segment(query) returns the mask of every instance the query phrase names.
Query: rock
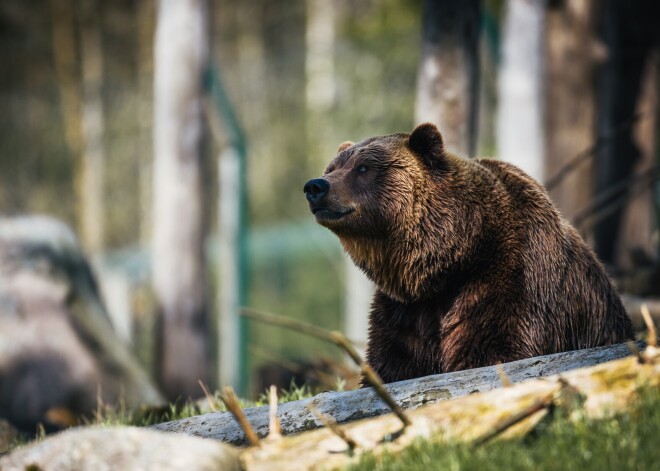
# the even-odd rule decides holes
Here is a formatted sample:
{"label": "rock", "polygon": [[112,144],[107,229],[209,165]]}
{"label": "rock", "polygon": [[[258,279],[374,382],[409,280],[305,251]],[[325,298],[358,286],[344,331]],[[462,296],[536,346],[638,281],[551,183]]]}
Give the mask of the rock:
{"label": "rock", "polygon": [[0,468],[4,471],[44,470],[86,470],[105,471],[156,470],[160,471],[179,470],[239,470],[238,451],[232,447],[213,440],[165,433],[132,427],[118,427],[110,428],[94,427],[72,429],[52,436],[44,440],[18,449],[0,459]]}
{"label": "rock", "polygon": [[105,405],[122,403],[131,408],[144,404],[155,405],[162,402],[162,397],[146,374],[136,362],[128,348],[116,336],[100,298],[98,288],[90,267],[85,259],[71,230],[59,221],[45,217],[30,216],[0,219],[0,415],[22,430],[34,433],[37,424],[42,423],[48,431],[74,424],[80,417],[96,410],[99,398]]}

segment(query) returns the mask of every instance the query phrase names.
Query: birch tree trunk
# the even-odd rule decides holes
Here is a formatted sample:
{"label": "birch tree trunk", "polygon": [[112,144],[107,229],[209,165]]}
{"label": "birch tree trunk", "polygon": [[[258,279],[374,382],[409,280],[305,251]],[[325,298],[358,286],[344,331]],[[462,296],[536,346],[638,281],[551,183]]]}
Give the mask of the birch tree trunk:
{"label": "birch tree trunk", "polygon": [[541,182],[544,176],[543,93],[542,77],[544,70],[544,38],[546,1],[508,0],[504,20],[502,47],[502,57],[499,75],[499,104],[497,122],[497,144],[499,157],[516,165]]}
{"label": "birch tree trunk", "polygon": [[200,396],[199,380],[209,382],[209,362],[207,332],[207,309],[205,295],[204,229],[201,152],[202,127],[202,74],[208,58],[207,6],[205,0],[161,0],[158,10],[155,49],[154,122],[154,177],[153,208],[154,218],[152,259],[153,283],[158,311],[157,372],[162,388],[170,399]]}
{"label": "birch tree trunk", "polygon": [[422,55],[418,76],[417,94],[414,120],[418,123],[429,121],[435,123],[443,134],[446,147],[451,151],[466,156],[471,156],[475,153],[477,120],[479,62],[478,57],[478,44],[481,8],[479,0],[425,0],[423,8]]}

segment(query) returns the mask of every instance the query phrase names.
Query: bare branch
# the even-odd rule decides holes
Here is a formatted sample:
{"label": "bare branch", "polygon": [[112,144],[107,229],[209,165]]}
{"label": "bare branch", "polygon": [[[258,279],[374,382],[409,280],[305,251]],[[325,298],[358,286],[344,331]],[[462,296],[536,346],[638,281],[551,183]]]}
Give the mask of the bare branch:
{"label": "bare branch", "polygon": [[377,374],[361,357],[349,339],[339,331],[331,331],[293,319],[270,313],[260,312],[252,309],[242,308],[242,314],[252,319],[290,329],[332,342],[346,352],[355,363],[359,366],[363,373],[365,378],[383,400],[403,423],[404,429],[411,424],[410,420],[406,415],[402,408],[398,405],[383,385],[383,381]]}
{"label": "bare branch", "polygon": [[202,390],[209,405],[210,410],[214,412],[218,410],[215,406],[215,401],[207,388],[201,379],[198,379],[198,383],[200,386]]}
{"label": "bare branch", "polygon": [[537,412],[547,408],[553,403],[554,399],[554,393],[536,401],[523,410],[511,416],[507,417],[498,424],[489,432],[474,442],[473,446],[476,447],[482,445],[491,440],[513,426]]}
{"label": "bare branch", "polygon": [[349,448],[347,452],[352,453],[358,446],[356,442],[336,423],[336,421],[329,416],[322,413],[310,402],[307,406],[308,410],[325,426],[346,443]]}
{"label": "bare branch", "polygon": [[260,442],[258,437],[254,430],[247,419],[232,388],[228,386],[224,388],[224,394],[219,394],[220,398],[228,409],[233,415],[243,430],[251,446],[260,446]]}

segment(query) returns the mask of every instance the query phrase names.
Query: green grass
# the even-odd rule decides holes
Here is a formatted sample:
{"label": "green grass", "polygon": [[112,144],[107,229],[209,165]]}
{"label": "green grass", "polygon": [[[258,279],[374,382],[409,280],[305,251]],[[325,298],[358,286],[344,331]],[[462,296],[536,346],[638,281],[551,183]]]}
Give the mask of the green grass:
{"label": "green grass", "polygon": [[581,471],[624,470],[647,470],[660,469],[660,390],[643,392],[641,399],[629,413],[602,420],[579,419],[575,423],[559,416],[543,424],[529,437],[507,441],[498,441],[476,448],[465,445],[444,444],[431,441],[420,441],[410,446],[399,456],[388,454],[378,457],[372,455],[364,457],[352,470],[404,470],[408,471],[436,469],[441,470],[463,471],[504,470],[508,471],[523,470],[577,470]]}
{"label": "green grass", "polygon": [[[208,397],[193,402],[189,401],[160,407],[152,407],[135,410],[130,410],[123,406],[100,405],[95,414],[82,422],[85,425],[93,425],[116,426],[122,425],[141,426],[147,426],[168,421],[179,420],[214,411],[227,411],[217,392]],[[315,394],[307,385],[298,386],[292,381],[289,390],[278,390],[278,403],[284,403],[311,397]],[[266,391],[255,401],[239,398],[239,402],[242,408],[263,406],[268,404],[268,392]]]}

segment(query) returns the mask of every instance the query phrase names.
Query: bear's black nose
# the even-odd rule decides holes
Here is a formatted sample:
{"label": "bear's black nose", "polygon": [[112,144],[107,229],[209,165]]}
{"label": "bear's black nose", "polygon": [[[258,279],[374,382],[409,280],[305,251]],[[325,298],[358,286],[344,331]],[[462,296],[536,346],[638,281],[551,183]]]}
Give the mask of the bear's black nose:
{"label": "bear's black nose", "polygon": [[306,195],[307,200],[311,203],[316,203],[328,192],[329,188],[329,183],[325,180],[319,178],[308,181],[304,186],[304,191]]}

